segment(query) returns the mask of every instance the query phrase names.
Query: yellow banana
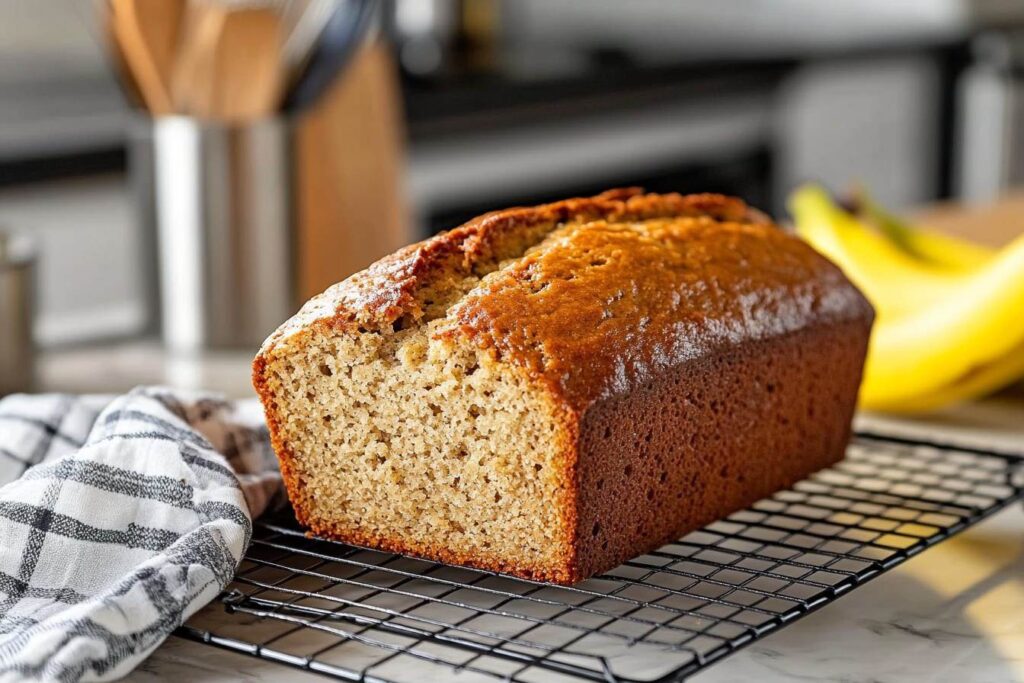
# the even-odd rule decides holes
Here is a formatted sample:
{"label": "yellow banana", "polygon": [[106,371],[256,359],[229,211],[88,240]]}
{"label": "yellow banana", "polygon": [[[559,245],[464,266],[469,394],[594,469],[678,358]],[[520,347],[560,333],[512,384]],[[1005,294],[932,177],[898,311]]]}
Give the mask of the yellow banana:
{"label": "yellow banana", "polygon": [[952,384],[920,396],[889,401],[877,396],[867,405],[862,398],[862,407],[878,411],[898,413],[920,413],[934,411],[952,405],[988,395],[1013,384],[1024,376],[1024,346],[1019,346],[993,362],[973,369]]}
{"label": "yellow banana", "polygon": [[874,304],[879,315],[871,339],[860,398],[862,408],[903,412],[932,410],[1000,388],[1024,375],[1024,236],[999,252],[916,230],[902,224],[879,235],[837,206],[821,188],[804,187],[792,195],[790,205],[800,235],[842,268]]}
{"label": "yellow banana", "polygon": [[790,198],[789,208],[794,217],[797,233],[815,248],[839,266],[861,289],[874,306],[881,321],[916,311],[952,295],[957,283],[946,271],[929,264],[924,264],[907,254],[884,237],[866,229],[859,222],[833,203],[827,192],[817,186],[806,186],[797,190]]}
{"label": "yellow banana", "polygon": [[886,237],[909,255],[922,261],[941,267],[959,270],[970,270],[984,265],[994,256],[995,250],[978,244],[914,227],[886,210],[874,201],[866,191],[862,188],[857,191],[857,205],[864,216]]}
{"label": "yellow banana", "polygon": [[955,291],[942,301],[913,313],[877,325],[872,335],[861,395],[862,404],[866,407],[882,404],[891,405],[935,391],[964,377],[974,368],[992,362],[1024,344],[1024,235],[999,252],[989,265],[973,273],[951,277],[956,284]]}

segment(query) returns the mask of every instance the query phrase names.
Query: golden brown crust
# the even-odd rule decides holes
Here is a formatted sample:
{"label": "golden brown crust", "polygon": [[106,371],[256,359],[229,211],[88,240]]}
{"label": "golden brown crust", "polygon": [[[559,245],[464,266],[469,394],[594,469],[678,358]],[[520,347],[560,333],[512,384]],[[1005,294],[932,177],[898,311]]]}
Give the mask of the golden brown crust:
{"label": "golden brown crust", "polygon": [[638,187],[611,190],[591,198],[576,198],[534,207],[517,207],[484,214],[459,227],[402,249],[332,287],[309,301],[298,314],[284,324],[267,339],[261,352],[266,352],[280,341],[317,323],[348,329],[379,329],[390,325],[403,316],[410,315],[418,319],[421,315],[415,294],[433,275],[458,260],[469,272],[475,263],[492,258],[497,243],[519,231],[542,224],[580,223],[595,220],[643,220],[663,217],[704,216],[723,221],[765,222],[764,216],[737,199],[714,194],[681,195],[677,194],[644,194]]}
{"label": "golden brown crust", "polygon": [[457,330],[502,359],[526,369],[544,381],[571,409],[581,413],[594,401],[628,393],[685,362],[731,344],[747,343],[826,323],[857,319],[869,326],[872,313],[866,301],[838,269],[798,239],[768,224],[721,222],[705,216],[647,220],[638,224],[596,221],[561,231],[477,287],[449,313]]}
{"label": "golden brown crust", "polygon": [[306,524],[303,513],[306,507],[304,493],[293,465],[295,454],[284,436],[277,400],[270,388],[267,373],[268,355],[262,352],[255,357],[252,367],[252,384],[263,407],[272,447],[278,459],[284,487],[300,524]]}
{"label": "golden brown crust", "polygon": [[[302,337],[334,329],[355,333],[386,329],[407,315],[416,321],[424,315],[418,293],[440,272],[456,266],[466,272],[502,257],[504,241],[534,227],[561,228],[558,234],[489,276],[449,312],[447,334],[463,335],[546,388],[564,420],[560,446],[565,477],[576,493],[559,513],[574,539],[561,567],[529,567],[509,558],[470,556],[413,539],[368,537],[356,530],[317,525],[312,532],[339,540],[560,583],[577,581],[694,524],[710,521],[697,514],[672,516],[672,500],[647,501],[647,511],[664,523],[619,533],[608,550],[591,534],[595,513],[612,519],[623,492],[611,498],[596,486],[595,463],[611,460],[625,468],[641,468],[639,449],[602,454],[593,436],[598,413],[620,401],[622,414],[663,412],[670,395],[661,392],[648,406],[640,397],[667,377],[676,377],[710,359],[727,357],[737,349],[772,348],[768,362],[790,363],[803,358],[842,363],[850,371],[833,385],[835,407],[818,419],[831,444],[812,452],[791,447],[758,456],[779,459],[757,485],[734,484],[722,499],[729,507],[804,475],[840,457],[835,435],[846,435],[873,313],[868,303],[837,268],[800,241],[780,231],[739,200],[716,195],[646,195],[634,188],[540,206],[493,212],[392,255],[316,297],[268,339],[253,365],[253,383],[263,403],[285,483],[300,523],[311,524],[310,504],[291,464],[296,456],[281,435],[276,405],[265,376],[267,360],[282,342],[301,343]],[[774,444],[786,434],[775,413],[759,416],[749,408],[729,430],[749,425],[749,437]],[[820,391],[822,384],[798,368],[786,376],[789,391]],[[850,347],[818,348],[834,329],[849,330],[854,339]],[[721,379],[747,391],[742,371]],[[676,464],[683,472],[708,472],[683,460]],[[693,382],[715,382],[714,374],[694,372]],[[630,418],[620,417],[619,430],[631,430]],[[795,346],[779,346],[773,342],[790,339]],[[615,426],[606,415],[601,430]],[[751,453],[733,453],[740,462]],[[715,516],[729,510],[712,506]],[[729,447],[718,457],[729,459]]]}

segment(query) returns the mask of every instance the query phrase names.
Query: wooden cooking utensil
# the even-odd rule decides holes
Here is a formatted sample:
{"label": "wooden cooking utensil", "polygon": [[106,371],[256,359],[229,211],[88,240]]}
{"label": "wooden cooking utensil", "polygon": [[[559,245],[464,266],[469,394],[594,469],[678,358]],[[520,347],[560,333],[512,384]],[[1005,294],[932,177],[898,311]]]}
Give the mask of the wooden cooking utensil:
{"label": "wooden cooking utensil", "polygon": [[222,4],[193,0],[188,5],[183,24],[183,37],[178,59],[174,65],[171,83],[172,100],[177,112],[203,118],[211,118],[214,113],[214,61],[217,42],[221,34],[227,10]]}
{"label": "wooden cooking utensil", "polygon": [[179,37],[179,31],[184,10],[184,0],[111,0],[111,28],[127,66],[148,110],[156,115],[170,114],[173,110],[170,83]]}
{"label": "wooden cooking utensil", "polygon": [[216,45],[212,67],[214,76],[214,117],[227,121],[254,119],[272,114],[278,106],[283,86],[283,66],[282,59],[285,37],[282,19],[275,7],[254,6],[229,9],[224,18]]}

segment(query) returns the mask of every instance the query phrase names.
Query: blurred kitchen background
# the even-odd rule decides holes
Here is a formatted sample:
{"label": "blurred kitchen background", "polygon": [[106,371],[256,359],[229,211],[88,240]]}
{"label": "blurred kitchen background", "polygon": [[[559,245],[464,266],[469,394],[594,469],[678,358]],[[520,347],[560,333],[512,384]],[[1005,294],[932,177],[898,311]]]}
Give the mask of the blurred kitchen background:
{"label": "blurred kitchen background", "polygon": [[[493,208],[592,193],[612,186],[641,185],[656,191],[715,191],[734,194],[782,217],[786,195],[810,178],[840,192],[859,180],[869,183],[879,201],[899,210],[943,200],[986,202],[1024,181],[1024,4],[1013,0],[739,0],[711,3],[694,0],[392,0],[375,5],[361,44],[309,105],[283,118],[289,128],[286,157],[288,284],[291,306],[399,246]],[[177,283],[159,246],[153,130],[148,115],[130,103],[146,85],[120,83],[101,3],[78,0],[8,0],[0,4],[0,229],[35,244],[35,305],[30,326],[38,389],[116,391],[143,382],[164,382],[246,393],[251,341],[189,353],[167,353],[160,309]]]}

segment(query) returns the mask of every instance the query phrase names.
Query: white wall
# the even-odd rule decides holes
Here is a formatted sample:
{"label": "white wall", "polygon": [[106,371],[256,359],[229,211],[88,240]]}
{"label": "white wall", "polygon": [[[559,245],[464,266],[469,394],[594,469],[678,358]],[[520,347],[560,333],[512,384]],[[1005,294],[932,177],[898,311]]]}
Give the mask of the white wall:
{"label": "white wall", "polygon": [[122,140],[126,109],[121,95],[107,65],[102,36],[99,32],[92,0],[0,0],[0,161],[58,153],[69,153],[116,146]]}
{"label": "white wall", "polygon": [[919,204],[933,199],[938,188],[940,89],[938,66],[926,57],[913,55],[818,63],[801,69],[781,90],[775,121],[779,152],[775,196],[782,201],[795,186],[810,179],[821,182],[836,192],[843,192],[859,181],[867,184],[879,201],[897,208]]}

